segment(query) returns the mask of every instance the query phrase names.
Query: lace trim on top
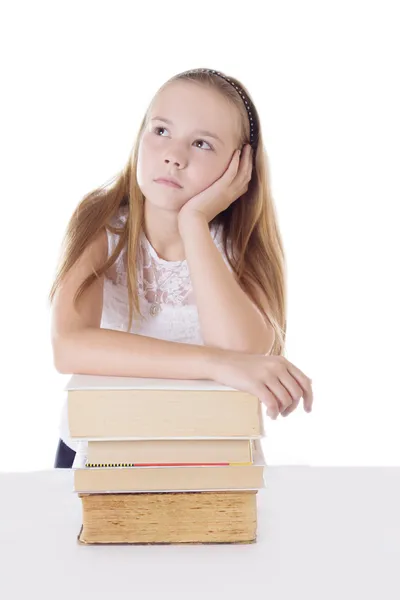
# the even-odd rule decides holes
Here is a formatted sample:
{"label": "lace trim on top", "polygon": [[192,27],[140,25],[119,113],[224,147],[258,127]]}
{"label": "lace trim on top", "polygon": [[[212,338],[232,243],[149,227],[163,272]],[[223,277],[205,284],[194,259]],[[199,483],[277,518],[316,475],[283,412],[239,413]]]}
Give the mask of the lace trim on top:
{"label": "lace trim on top", "polygon": [[[167,261],[158,256],[142,229],[140,236],[140,249],[138,259],[138,295],[151,304],[166,304],[175,306],[195,305],[195,300],[190,275],[189,267],[186,259],[179,261]],[[126,267],[127,252],[125,246],[116,261],[107,274],[108,278],[116,284],[127,286]],[[213,240],[222,255],[224,260],[231,272],[232,270],[224,253],[222,241],[222,227],[218,228],[214,227],[211,231]],[[120,215],[113,219],[112,226],[122,227],[128,215],[128,209],[121,209]],[[119,236],[108,231],[109,255],[115,250]]]}

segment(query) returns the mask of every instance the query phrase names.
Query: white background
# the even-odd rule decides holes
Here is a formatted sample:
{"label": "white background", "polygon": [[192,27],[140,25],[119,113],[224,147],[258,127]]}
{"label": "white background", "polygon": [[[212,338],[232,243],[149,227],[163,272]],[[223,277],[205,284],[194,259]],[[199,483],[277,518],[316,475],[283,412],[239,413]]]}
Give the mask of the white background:
{"label": "white background", "polygon": [[313,379],[314,411],[309,415],[300,407],[286,419],[266,420],[267,437],[264,443],[267,464],[354,465],[400,465],[398,360],[399,356],[399,164],[399,21],[396,2],[317,1],[233,2],[88,2],[3,2],[0,15],[1,92],[1,173],[3,189],[1,200],[1,310],[0,471],[23,471],[52,468],[58,437],[58,424],[67,376],[58,374],[53,366],[50,339],[50,312],[47,300],[65,227],[76,205],[87,192],[109,180],[124,165],[146,107],[159,86],[175,73],[194,67],[216,68],[239,78],[250,91],[259,111],[271,169],[272,186],[288,267],[288,305],[287,358]]}

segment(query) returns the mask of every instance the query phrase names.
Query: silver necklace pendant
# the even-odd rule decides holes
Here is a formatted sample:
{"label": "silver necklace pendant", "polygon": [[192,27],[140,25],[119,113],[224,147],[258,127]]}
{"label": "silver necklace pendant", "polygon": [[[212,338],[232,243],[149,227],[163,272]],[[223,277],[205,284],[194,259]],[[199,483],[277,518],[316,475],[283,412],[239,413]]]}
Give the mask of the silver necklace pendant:
{"label": "silver necklace pendant", "polygon": [[153,303],[150,308],[149,311],[150,315],[154,317],[156,316],[160,313],[162,309],[160,304],[158,303]]}

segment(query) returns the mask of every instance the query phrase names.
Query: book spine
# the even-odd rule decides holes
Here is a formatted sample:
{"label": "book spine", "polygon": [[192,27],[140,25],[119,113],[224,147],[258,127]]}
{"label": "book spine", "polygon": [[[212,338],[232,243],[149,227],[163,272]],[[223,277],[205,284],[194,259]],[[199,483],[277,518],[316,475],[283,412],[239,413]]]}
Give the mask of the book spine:
{"label": "book spine", "polygon": [[132,436],[104,437],[83,437],[71,435],[71,439],[76,442],[94,442],[123,441],[149,441],[153,442],[176,441],[183,441],[187,442],[192,441],[219,441],[242,440],[240,441],[258,440],[266,436],[265,435],[247,436],[184,436],[176,437],[172,436],[162,437],[136,437]]}
{"label": "book spine", "polygon": [[252,462],[230,463],[224,462],[222,463],[86,463],[85,466],[90,468],[94,467],[95,468],[122,467],[134,467],[169,466],[245,466],[252,465]]}

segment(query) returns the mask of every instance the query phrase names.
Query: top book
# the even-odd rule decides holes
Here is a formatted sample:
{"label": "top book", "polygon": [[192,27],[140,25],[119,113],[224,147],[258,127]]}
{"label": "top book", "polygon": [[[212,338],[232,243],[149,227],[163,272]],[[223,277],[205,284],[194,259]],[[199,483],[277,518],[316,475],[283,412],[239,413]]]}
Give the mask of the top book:
{"label": "top book", "polygon": [[224,391],[228,390],[233,391],[239,391],[234,388],[226,386],[212,380],[195,380],[151,378],[128,377],[124,377],[97,375],[73,374],[68,381],[64,389],[68,391],[73,390],[122,389],[183,390],[201,390]]}
{"label": "top book", "polygon": [[129,439],[247,438],[259,438],[265,435],[260,401],[256,396],[209,380],[154,379],[148,378],[102,376],[93,375],[73,374],[64,388],[68,394],[68,415],[70,436],[74,439],[96,440]]}

